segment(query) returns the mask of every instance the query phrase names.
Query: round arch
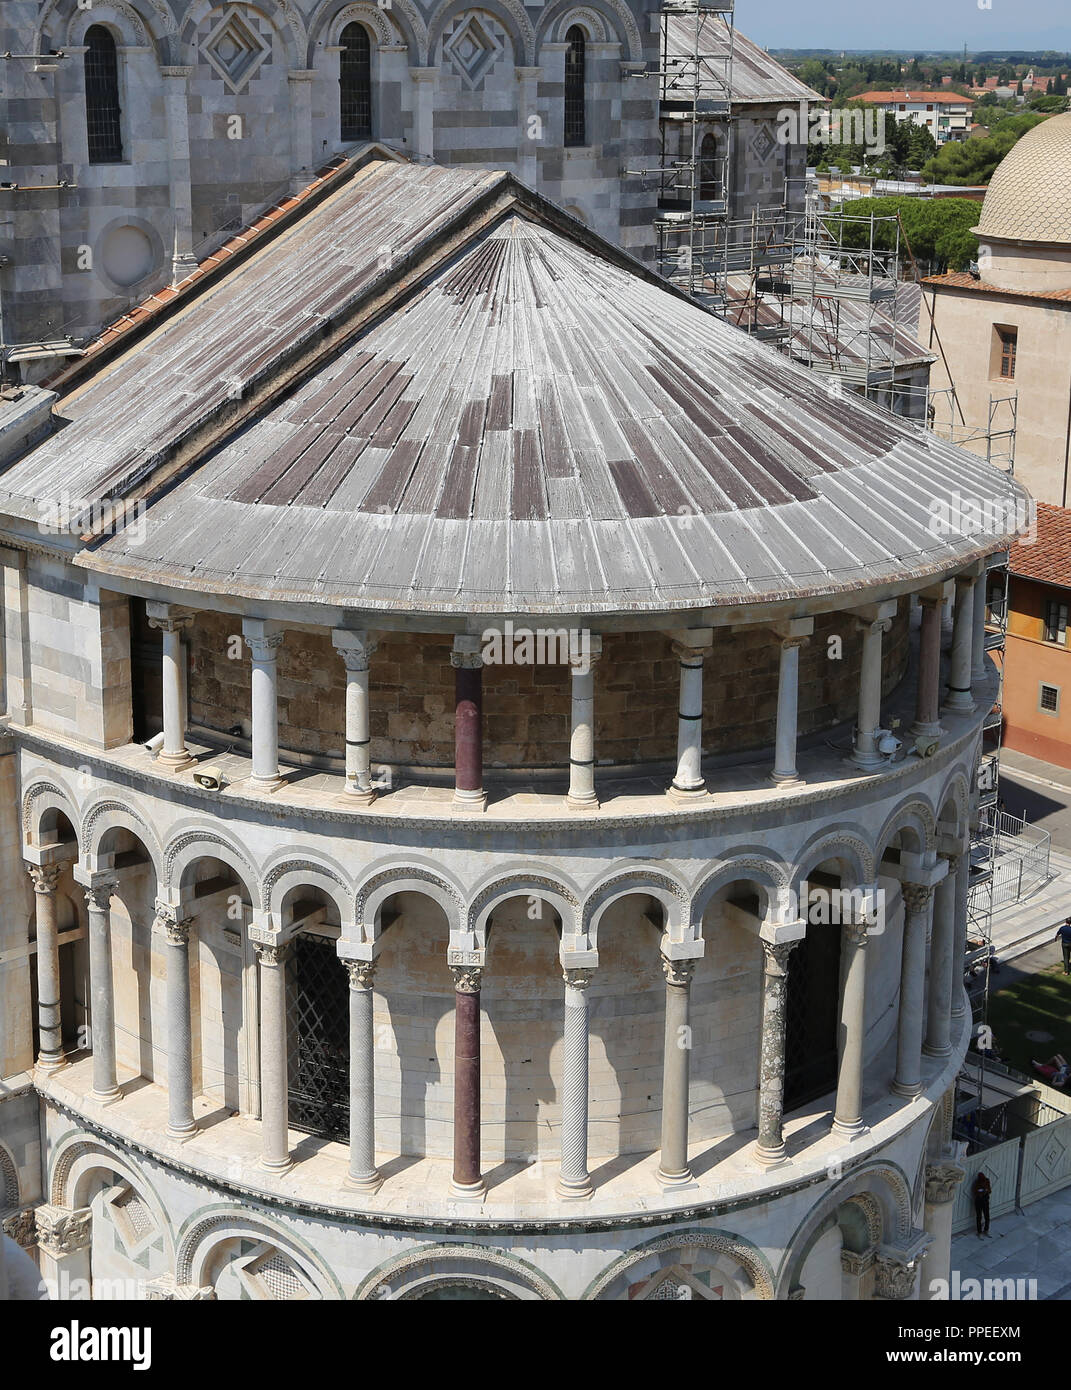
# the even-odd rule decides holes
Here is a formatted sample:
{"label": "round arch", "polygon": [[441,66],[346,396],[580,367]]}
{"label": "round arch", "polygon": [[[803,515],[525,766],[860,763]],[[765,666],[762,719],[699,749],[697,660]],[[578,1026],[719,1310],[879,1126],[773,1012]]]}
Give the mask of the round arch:
{"label": "round arch", "polygon": [[775,1283],[773,1268],[760,1249],[744,1237],[720,1230],[685,1230],[644,1243],[621,1256],[591,1282],[582,1296],[583,1302],[601,1299],[609,1288],[648,1258],[674,1250],[701,1249],[732,1258],[745,1270],[752,1283],[757,1299],[773,1300]]}
{"label": "round arch", "polygon": [[356,890],[354,916],[356,928],[364,941],[376,941],[381,931],[380,912],[386,901],[397,893],[410,892],[421,894],[436,903],[445,915],[449,932],[453,933],[461,929],[463,894],[460,886],[443,875],[439,870],[421,862],[405,860],[387,864],[379,863],[371,874],[359,882]]}
{"label": "round arch", "polygon": [[[541,17],[538,28],[538,40],[540,48],[553,34],[555,42],[562,42],[566,31],[571,24],[578,23],[585,29],[591,42],[620,41],[630,61],[637,62],[643,59],[643,40],[633,12],[623,0],[594,0],[578,8],[574,0],[560,0],[557,4],[548,5]],[[594,29],[595,21],[602,27],[602,38],[598,37]]]}
{"label": "round arch", "polygon": [[168,1262],[172,1258],[174,1247],[170,1223],[164,1205],[152,1184],[127,1155],[117,1154],[93,1135],[83,1131],[73,1131],[57,1143],[50,1157],[50,1174],[47,1186],[51,1204],[76,1209],[88,1205],[87,1190],[89,1180],[95,1172],[106,1170],[119,1174],[148,1206],[164,1239]]}
{"label": "round arch", "polygon": [[664,932],[676,940],[688,924],[687,904],[688,896],[686,886],[668,873],[646,866],[623,866],[613,870],[588,891],[583,903],[581,918],[583,934],[589,937],[593,949],[597,949],[598,930],[604,916],[612,905],[627,897],[637,895],[649,896],[657,900],[665,911]]}
{"label": "round arch", "polygon": [[955,813],[955,820],[950,833],[960,837],[967,834],[969,826],[970,793],[967,779],[962,770],[956,769],[951,773],[936,801],[938,809],[938,824],[945,827],[949,824],[944,815],[946,808],[951,804]]}
{"label": "round arch", "polygon": [[900,804],[890,813],[876,838],[875,863],[880,866],[883,855],[897,835],[905,834],[912,843],[908,847],[913,853],[923,853],[934,850],[936,819],[933,807],[916,793],[911,799]]}
{"label": "round arch", "polygon": [[95,3],[88,9],[77,7],[66,25],[65,46],[70,47],[83,46],[86,42],[86,34],[90,27],[97,25],[106,29],[119,46],[147,47],[153,42],[153,37],[143,18],[127,0],[100,0],[99,4]]}
{"label": "round arch", "polygon": [[313,13],[308,25],[307,67],[314,68],[317,47],[339,45],[341,33],[346,24],[353,21],[365,23],[379,43],[404,44],[416,54],[421,64],[426,64],[428,47],[427,26],[412,0],[393,0],[388,9],[379,7],[371,0],[324,0]]}
{"label": "round arch", "polygon": [[42,780],[32,783],[24,792],[22,810],[23,843],[36,848],[42,848],[41,827],[45,816],[50,812],[62,814],[70,824],[81,852],[79,830],[81,819],[77,811],[75,798],[63,785],[59,778],[55,782]]}
{"label": "round arch", "polygon": [[497,1292],[500,1296],[519,1301],[560,1301],[564,1297],[558,1287],[532,1265],[518,1257],[485,1247],[458,1243],[443,1243],[409,1250],[377,1267],[359,1284],[353,1295],[354,1302],[388,1298],[404,1301],[417,1297],[435,1283],[474,1281]]}
{"label": "round arch", "polygon": [[232,1205],[222,1205],[203,1209],[190,1217],[180,1230],[175,1265],[176,1282],[202,1286],[212,1282],[206,1277],[213,1253],[220,1244],[232,1239],[255,1239],[269,1242],[292,1259],[325,1299],[343,1300],[344,1292],[338,1279],[312,1246],[269,1217],[253,1209]]}
{"label": "round arch", "polygon": [[739,852],[719,862],[698,879],[691,891],[690,918],[697,930],[701,930],[704,914],[717,893],[734,882],[748,882],[757,885],[762,891],[765,898],[766,916],[770,915],[788,889],[789,875],[785,866],[761,851],[742,847]]}
{"label": "round arch", "polygon": [[218,830],[196,826],[188,829],[181,829],[172,836],[165,847],[163,884],[170,890],[180,890],[187,871],[197,860],[207,857],[216,858],[231,868],[249,892],[251,902],[256,903],[259,896],[259,875],[239,844]]}
{"label": "round arch", "polygon": [[869,1197],[874,1205],[868,1205],[865,1200],[860,1203],[872,1230],[876,1211],[881,1213],[881,1240],[905,1242],[912,1228],[912,1192],[907,1177],[898,1165],[887,1160],[877,1160],[864,1164],[840,1180],[804,1217],[789,1240],[777,1279],[777,1298],[786,1298],[796,1285],[808,1253],[830,1216],[851,1199]]}
{"label": "round arch", "polygon": [[135,810],[127,804],[112,799],[103,799],[92,804],[84,813],[79,839],[82,846],[82,859],[89,870],[97,870],[103,840],[111,831],[123,829],[134,835],[149,854],[158,883],[162,882],[164,863],[162,846],[154,828]]}
{"label": "round arch", "polygon": [[284,899],[295,889],[305,886],[317,888],[335,904],[343,930],[352,928],[353,918],[354,890],[341,866],[326,857],[296,860],[289,856],[265,869],[261,891],[261,909],[270,914],[273,923],[280,923]]}
{"label": "round arch", "polygon": [[837,825],[816,833],[802,848],[790,875],[791,886],[798,891],[800,884],[821,864],[829,860],[839,860],[855,882],[853,886],[873,883],[875,873],[875,857],[873,849],[852,827]]}
{"label": "round arch", "polygon": [[572,882],[561,877],[555,879],[525,868],[501,871],[492,880],[477,888],[466,910],[466,926],[481,946],[485,946],[489,919],[495,908],[507,899],[522,896],[534,897],[550,904],[562,919],[562,936],[575,936],[579,925],[581,898],[580,891]]}

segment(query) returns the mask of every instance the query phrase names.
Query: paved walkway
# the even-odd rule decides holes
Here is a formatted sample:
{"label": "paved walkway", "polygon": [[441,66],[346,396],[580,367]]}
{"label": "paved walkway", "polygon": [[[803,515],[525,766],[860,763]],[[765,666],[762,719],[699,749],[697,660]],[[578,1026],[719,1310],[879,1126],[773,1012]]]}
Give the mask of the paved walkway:
{"label": "paved walkway", "polygon": [[959,1278],[1037,1280],[1037,1297],[1041,1300],[1071,1300],[1071,1186],[1029,1205],[1021,1213],[1013,1212],[992,1221],[989,1237],[979,1237],[972,1231],[953,1238],[951,1268],[959,1271]]}

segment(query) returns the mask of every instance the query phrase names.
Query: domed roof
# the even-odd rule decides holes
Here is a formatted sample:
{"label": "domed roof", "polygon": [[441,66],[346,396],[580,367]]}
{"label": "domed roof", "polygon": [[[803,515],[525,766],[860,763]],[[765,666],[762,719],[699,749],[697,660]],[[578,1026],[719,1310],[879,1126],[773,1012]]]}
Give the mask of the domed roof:
{"label": "domed roof", "polygon": [[1044,243],[1071,243],[1071,112],[1048,119],[1024,135],[997,167],[985,196],[981,218],[976,231],[981,239],[989,237]]}

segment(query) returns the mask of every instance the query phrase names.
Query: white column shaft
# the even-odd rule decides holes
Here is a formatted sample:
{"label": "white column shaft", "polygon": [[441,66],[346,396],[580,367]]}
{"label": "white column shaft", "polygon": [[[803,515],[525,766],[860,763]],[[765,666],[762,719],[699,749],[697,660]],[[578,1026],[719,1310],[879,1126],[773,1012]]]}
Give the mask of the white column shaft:
{"label": "white column shaft", "polygon": [[285,948],[261,946],[258,950],[260,988],[261,1064],[262,1167],[284,1171],[291,1163],[288,1142],[288,1094]]}

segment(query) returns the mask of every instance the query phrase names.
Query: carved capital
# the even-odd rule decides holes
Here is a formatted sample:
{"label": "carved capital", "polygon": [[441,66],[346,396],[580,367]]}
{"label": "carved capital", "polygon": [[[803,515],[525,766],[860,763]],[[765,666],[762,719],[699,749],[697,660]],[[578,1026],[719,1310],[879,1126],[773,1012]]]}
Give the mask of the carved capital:
{"label": "carved capital", "polygon": [[690,985],[697,962],[693,959],[670,960],[663,956],[661,960],[661,966],[666,982],[669,986],[686,988]]}
{"label": "carved capital", "polygon": [[842,929],[845,942],[853,948],[864,948],[867,943],[872,924],[865,920],[845,923]]}
{"label": "carved capital", "polygon": [[936,1205],[949,1203],[955,1199],[957,1190],[965,1175],[965,1170],[954,1163],[940,1163],[927,1166],[925,1176],[925,1199],[927,1203]]}
{"label": "carved capital", "polygon": [[674,640],[671,644],[671,649],[681,665],[687,667],[701,667],[706,659],[711,655],[712,647],[696,647],[684,641]]}
{"label": "carved capital", "polygon": [[22,1247],[26,1248],[33,1245],[37,1239],[37,1231],[34,1208],[27,1207],[4,1218],[2,1224],[3,1234],[9,1237]]}
{"label": "carved capital", "polygon": [[845,1273],[859,1277],[868,1271],[874,1264],[877,1255],[873,1248],[859,1253],[842,1248],[841,1257],[841,1267]]}
{"label": "carved capital", "polygon": [[111,898],[115,895],[118,885],[118,880],[114,877],[109,876],[98,880],[88,887],[85,893],[85,901],[91,910],[105,911],[109,910]]}
{"label": "carved capital", "polygon": [[465,965],[449,967],[453,976],[455,992],[465,994],[475,994],[480,992],[482,981],[483,968],[475,966]]}
{"label": "carved capital", "polygon": [[35,1219],[38,1246],[54,1258],[66,1256],[87,1247],[90,1241],[91,1215],[89,1208],[74,1209],[46,1204],[36,1208]]}
{"label": "carved capital", "polygon": [[35,894],[50,895],[55,893],[61,872],[61,866],[56,864],[50,864],[41,866],[31,865],[26,868],[33,882]]}
{"label": "carved capital", "polygon": [[195,613],[191,610],[173,605],[148,601],[146,607],[149,628],[169,632],[180,632],[189,628],[194,621]]}
{"label": "carved capital", "polygon": [[903,883],[902,888],[902,895],[906,911],[911,914],[922,913],[927,909],[934,890],[932,885],[909,883]]}
{"label": "carved capital", "polygon": [[858,630],[864,635],[877,635],[887,633],[891,628],[893,619],[889,618],[870,619],[857,616],[855,620]]}
{"label": "carved capital", "polygon": [[285,961],[289,953],[290,942],[253,942],[260,966],[271,968],[281,966]]}
{"label": "carved capital", "polygon": [[376,961],[346,960],[343,963],[347,972],[350,989],[356,991],[370,991],[373,987],[376,965]]}
{"label": "carved capital", "polygon": [[358,632],[347,629],[336,629],[333,634],[333,643],[348,672],[358,673],[365,672],[369,669],[371,657],[379,645],[378,640],[363,632]]}
{"label": "carved capital", "polygon": [[878,1299],[889,1300],[908,1300],[913,1297],[917,1272],[915,1262],[904,1263],[892,1257],[879,1254],[876,1258],[875,1294]]}
{"label": "carved capital", "polygon": [[791,953],[797,943],[795,941],[774,943],[763,941],[765,975],[775,977],[783,977],[787,975],[789,959]]}
{"label": "carved capital", "polygon": [[190,929],[194,920],[192,916],[180,918],[176,908],[157,900],[155,904],[155,915],[153,927],[164,936],[168,945],[177,946],[188,946]]}
{"label": "carved capital", "polygon": [[569,987],[582,990],[587,989],[591,982],[595,971],[589,968],[583,968],[563,967],[563,977],[565,984]]}
{"label": "carved capital", "polygon": [[482,670],[483,664],[482,651],[459,651],[455,649],[451,651],[450,657],[451,665],[454,669]]}
{"label": "carved capital", "polygon": [[285,636],[284,632],[279,631],[256,636],[245,635],[244,640],[250,651],[253,662],[270,662],[275,660],[278,648],[282,645]]}

